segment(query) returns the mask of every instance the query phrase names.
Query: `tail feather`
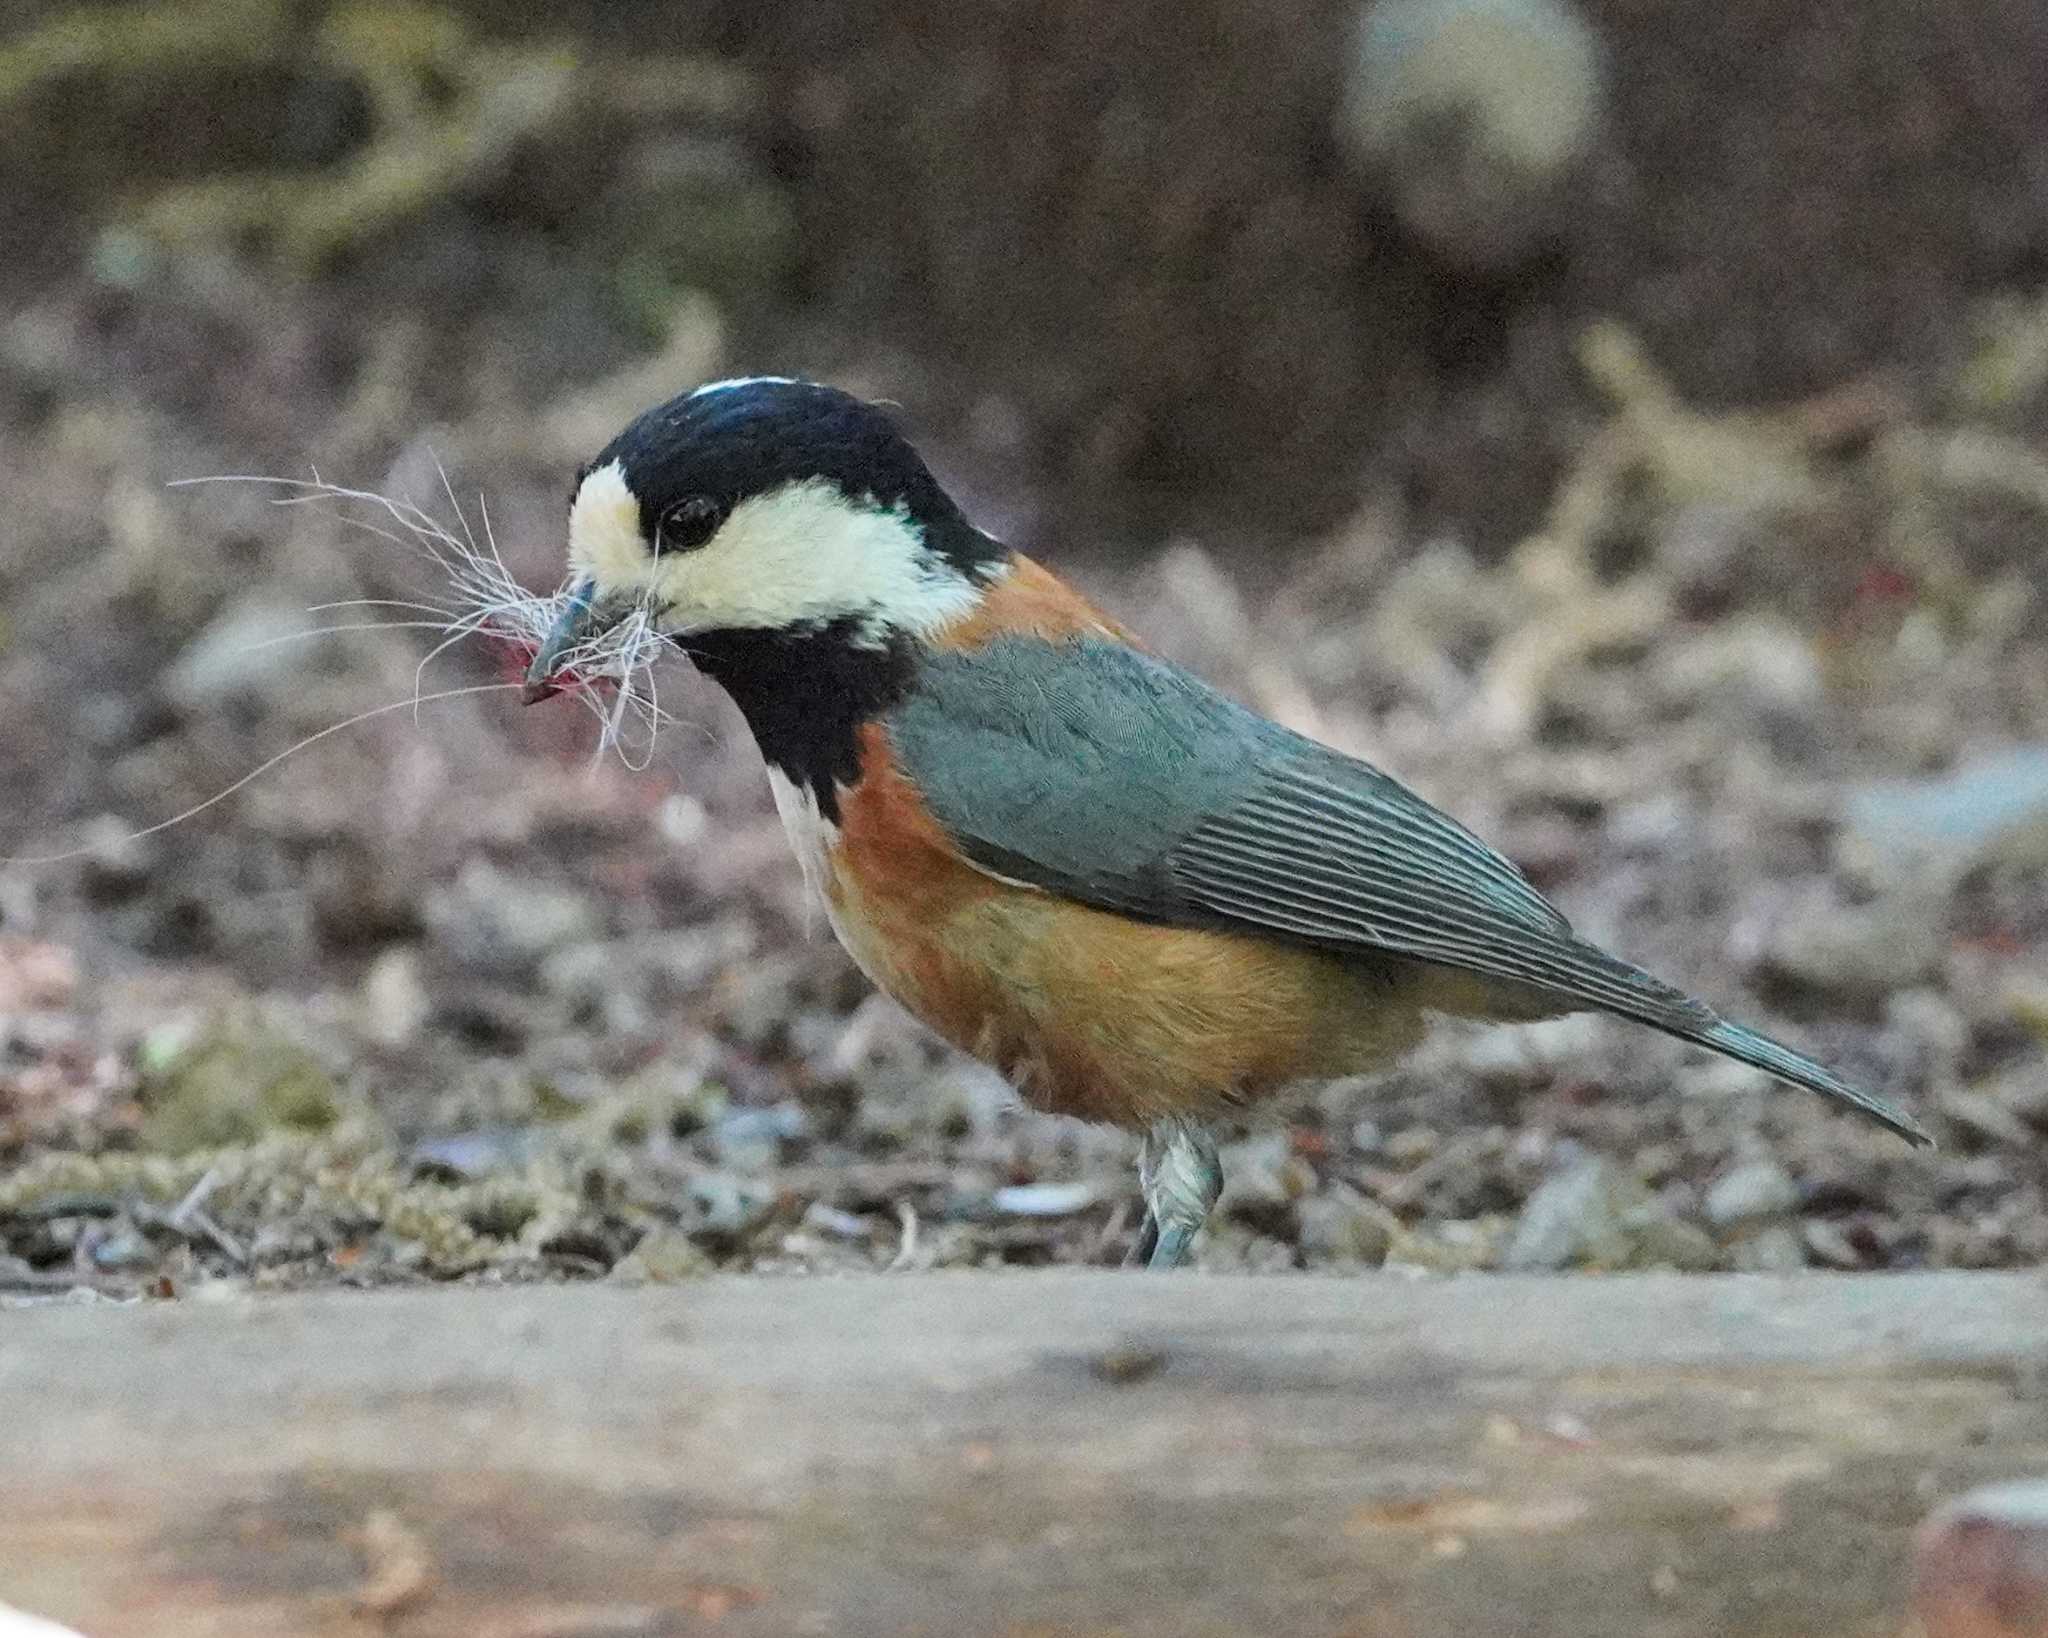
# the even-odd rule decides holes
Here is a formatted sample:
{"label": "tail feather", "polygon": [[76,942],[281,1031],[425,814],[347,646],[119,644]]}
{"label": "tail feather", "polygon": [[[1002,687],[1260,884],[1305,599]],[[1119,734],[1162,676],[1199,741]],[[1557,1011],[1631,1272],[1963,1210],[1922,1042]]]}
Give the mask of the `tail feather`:
{"label": "tail feather", "polygon": [[1764,1035],[1718,1017],[1706,1028],[1676,1027],[1669,1032],[1764,1071],[1787,1082],[1834,1098],[1857,1108],[1919,1147],[1933,1147],[1934,1138],[1908,1115],[1886,1101],[1852,1086],[1824,1065]]}
{"label": "tail feather", "polygon": [[1854,1087],[1826,1066],[1767,1036],[1720,1017],[1708,1006],[1593,945],[1574,940],[1569,950],[1588,968],[1597,968],[1604,981],[1600,986],[1576,985],[1556,992],[1746,1063],[1784,1081],[1829,1096],[1868,1115],[1917,1146],[1934,1147],[1934,1138],[1908,1115],[1885,1100]]}

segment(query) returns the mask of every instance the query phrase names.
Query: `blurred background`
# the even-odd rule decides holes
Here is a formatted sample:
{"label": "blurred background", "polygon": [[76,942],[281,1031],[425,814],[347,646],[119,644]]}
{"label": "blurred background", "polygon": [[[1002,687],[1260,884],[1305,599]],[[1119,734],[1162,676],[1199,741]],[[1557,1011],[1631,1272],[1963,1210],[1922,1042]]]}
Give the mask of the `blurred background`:
{"label": "blurred background", "polygon": [[671,665],[646,768],[597,755],[598,725],[569,699],[524,712],[504,689],[390,711],[316,741],[181,824],[137,838],[331,724],[431,691],[506,681],[506,657],[476,638],[438,652],[447,577],[378,507],[192,477],[318,478],[419,506],[544,590],[559,576],[569,474],[637,409],[719,374],[808,374],[891,400],[970,511],[1246,701],[1398,773],[1500,845],[1591,935],[1909,1105],[1944,1139],[1933,1157],[1664,1039],[1589,1020],[1441,1039],[1396,1076],[1313,1094],[1233,1147],[1209,1267],[1868,1268],[2037,1264],[2048,1254],[2048,62],[2048,12],[2030,1],[1338,0],[822,0],[772,7],[721,0],[0,2],[0,854],[69,858],[0,868],[0,1288],[176,1289],[204,1277],[280,1285],[434,1277],[677,1279],[709,1270],[1114,1261],[1136,1223],[1127,1138],[1017,1112],[987,1073],[943,1053],[863,984],[803,902],[751,748],[722,699]]}

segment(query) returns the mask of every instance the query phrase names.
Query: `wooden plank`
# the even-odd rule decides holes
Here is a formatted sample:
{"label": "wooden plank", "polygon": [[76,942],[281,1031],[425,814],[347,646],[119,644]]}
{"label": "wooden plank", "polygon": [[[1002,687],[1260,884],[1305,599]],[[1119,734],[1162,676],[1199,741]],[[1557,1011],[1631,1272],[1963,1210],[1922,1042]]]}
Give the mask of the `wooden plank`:
{"label": "wooden plank", "polygon": [[1895,1638],[1904,1616],[1912,1530],[1939,1499],[1982,1482],[2048,1471],[2048,1286],[2034,1276],[1311,1279],[1051,1273],[825,1280],[723,1280],[663,1289],[465,1289],[0,1313],[0,1600],[102,1638],[355,1633],[603,1638],[676,1633],[1190,1638],[1199,1634],[1691,1638]]}

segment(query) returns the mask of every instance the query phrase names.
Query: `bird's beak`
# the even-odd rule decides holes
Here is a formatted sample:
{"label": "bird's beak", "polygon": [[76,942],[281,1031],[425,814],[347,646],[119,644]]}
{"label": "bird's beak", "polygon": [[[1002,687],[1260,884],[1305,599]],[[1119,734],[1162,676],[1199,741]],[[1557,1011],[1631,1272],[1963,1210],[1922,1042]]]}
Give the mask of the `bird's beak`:
{"label": "bird's beak", "polygon": [[601,634],[622,616],[604,612],[597,603],[595,583],[585,579],[571,588],[553,628],[533,656],[525,673],[522,702],[529,705],[549,698],[560,690],[553,678],[565,655]]}

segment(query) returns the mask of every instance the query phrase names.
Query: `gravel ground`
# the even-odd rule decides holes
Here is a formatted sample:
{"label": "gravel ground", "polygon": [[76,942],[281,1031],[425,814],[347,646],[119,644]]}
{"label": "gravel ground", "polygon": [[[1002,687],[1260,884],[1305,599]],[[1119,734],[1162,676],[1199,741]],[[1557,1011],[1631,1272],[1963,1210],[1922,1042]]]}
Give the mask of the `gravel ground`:
{"label": "gravel ground", "polygon": [[[461,392],[371,347],[336,392],[326,362],[364,313],[214,271],[139,293],[67,288],[22,307],[5,332],[0,470],[11,522],[0,578],[0,848],[75,857],[0,870],[0,1290],[171,1293],[214,1279],[276,1287],[434,1278],[670,1280],[717,1269],[812,1270],[1115,1261],[1136,1225],[1130,1138],[1021,1112],[987,1073],[940,1050],[863,984],[803,902],[751,749],[724,702],[674,665],[647,767],[594,756],[597,726],[570,701],[521,712],[508,690],[390,711],[308,746],[183,822],[138,838],[311,733],[410,696],[436,632],[363,629],[380,611],[311,606],[435,593],[435,570],[360,506],[279,507],[249,484],[166,490],[170,478],[259,469],[356,481],[456,517],[437,456],[477,525],[479,482],[510,569],[539,586],[558,570],[560,493],[575,453],[650,393],[730,362],[713,314],[570,399],[523,367],[515,329],[477,337]],[[1494,563],[1368,510],[1283,565],[1246,566],[1198,535],[1088,575],[1091,590],[1172,654],[1291,723],[1380,761],[1505,847],[1585,930],[1740,1016],[1813,1048],[1926,1119],[1944,1145],[1930,1156],[1736,1067],[1601,1020],[1445,1034],[1393,1076],[1311,1092],[1235,1143],[1205,1268],[1849,1268],[2026,1266],[2048,1258],[2048,620],[2048,463],[1967,405],[1922,422],[1876,385],[1767,415],[1701,417],[1676,400],[1624,332],[1596,328],[1580,350],[1611,411],[1540,532]],[[504,658],[473,641],[433,660],[428,689],[502,683]],[[939,460],[975,486],[974,452],[937,438]],[[413,435],[373,466],[368,427]]]}
{"label": "gravel ground", "polygon": [[[1559,256],[1497,289],[1400,246],[1321,142],[1335,5],[1117,12],[1048,0],[1009,32],[940,28],[915,9],[665,7],[659,53],[630,7],[546,7],[529,38],[483,7],[305,8],[232,0],[70,16],[0,0],[0,326],[0,1290],[36,1295],[446,1278],[671,1280],[721,1268],[897,1268],[1119,1260],[1137,1221],[1131,1138],[1034,1116],[867,991],[807,905],[737,718],[679,664],[660,673],[666,727],[609,752],[573,698],[522,712],[504,653],[442,636],[446,575],[376,501],[186,478],[258,473],[360,486],[484,535],[525,585],[555,583],[568,473],[631,414],[693,380],[809,368],[902,404],[940,470],[986,524],[1065,570],[1166,651],[1272,715],[1392,769],[1506,849],[1587,933],[1907,1105],[1942,1138],[1931,1156],[1739,1068],[1601,1020],[1443,1034],[1392,1076],[1308,1092],[1235,1142],[1204,1266],[1600,1269],[2027,1266],[2048,1256],[2048,299],[2042,296],[2037,86],[2018,70],[2038,19],[1990,0],[1933,26],[1902,2],[1855,31],[1759,5],[1671,20],[1590,5],[1614,52],[1614,126]],[[909,71],[942,95],[906,125],[898,89]]]}

